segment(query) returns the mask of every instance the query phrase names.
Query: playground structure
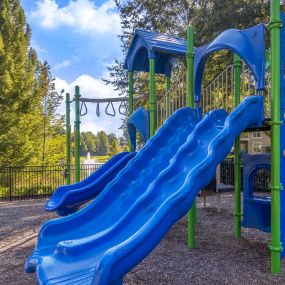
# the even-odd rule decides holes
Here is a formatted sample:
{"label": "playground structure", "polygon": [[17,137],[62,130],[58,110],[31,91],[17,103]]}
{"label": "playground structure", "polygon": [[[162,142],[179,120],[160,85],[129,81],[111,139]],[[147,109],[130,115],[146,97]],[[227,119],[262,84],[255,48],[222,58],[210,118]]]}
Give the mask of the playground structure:
{"label": "playground structure", "polygon": [[[96,199],[83,209],[65,218],[49,221],[43,225],[35,251],[26,262],[26,270],[30,272],[37,270],[38,280],[42,283],[70,284],[75,281],[84,284],[122,284],[124,275],[152,251],[173,224],[191,209],[188,215],[188,244],[191,249],[195,248],[195,230],[196,216],[195,197],[200,190],[207,185],[215,174],[216,167],[229,153],[233,144],[235,149],[235,207],[234,218],[236,239],[241,237],[241,166],[239,134],[246,130],[271,129],[271,199],[252,196],[252,177],[254,169],[268,166],[268,162],[258,162],[249,168],[245,181],[248,190],[243,197],[252,204],[244,211],[245,219],[244,226],[255,227],[265,231],[271,231],[271,273],[280,273],[280,259],[284,254],[282,243],[285,239],[285,198],[281,187],[285,182],[285,173],[280,171],[285,168],[285,132],[283,123],[285,111],[285,81],[284,77],[285,45],[285,15],[280,12],[280,1],[271,0],[271,21],[269,25],[271,36],[271,107],[264,111],[265,70],[266,66],[265,37],[265,25],[261,24],[245,30],[228,29],[206,46],[194,48],[194,32],[190,26],[187,31],[188,41],[161,34],[142,31],[137,31],[128,53],[125,66],[128,71],[129,85],[129,113],[131,117],[130,125],[132,135],[138,130],[147,138],[147,129],[141,120],[135,118],[134,107],[134,71],[145,71],[150,73],[149,116],[149,139],[146,144],[128,163],[104,189]],[[211,110],[203,116],[206,101],[201,88],[204,68],[208,58],[212,53],[226,48],[234,53],[234,110],[228,115],[225,110]],[[176,56],[187,56],[186,90],[174,98],[170,98],[171,62]],[[242,60],[246,63],[254,79],[257,96],[252,94],[241,102],[241,74]],[[167,94],[160,100],[158,113],[155,94],[155,73],[165,74]],[[260,210],[253,220],[249,216],[254,208],[253,202]],[[133,135],[131,150],[135,149],[135,136]],[[269,208],[271,213],[270,228],[268,226],[268,216]],[[140,116],[148,117],[139,108]],[[269,120],[265,120],[265,115],[270,115]],[[140,168],[139,174],[133,170]],[[75,119],[79,124],[79,115]],[[155,132],[158,125],[163,125]]]}
{"label": "playground structure", "polygon": [[[116,116],[116,111],[113,103],[120,103],[118,109],[118,113],[122,115],[126,116],[128,108],[127,103],[130,99],[128,97],[102,98],[97,99],[91,98],[86,98],[81,96],[79,86],[75,86],[75,96],[71,101],[69,92],[66,95],[66,163],[67,167],[66,172],[66,180],[67,184],[71,183],[70,175],[71,169],[71,124],[70,119],[71,107],[71,103],[75,102],[75,110],[74,133],[74,149],[75,171],[75,182],[80,182],[80,123],[81,125],[80,117],[87,115],[88,111],[86,103],[91,103],[96,104],[96,113],[97,117],[100,117],[100,104],[106,104],[105,111],[106,115],[114,117]],[[141,99],[141,95],[137,100]]]}

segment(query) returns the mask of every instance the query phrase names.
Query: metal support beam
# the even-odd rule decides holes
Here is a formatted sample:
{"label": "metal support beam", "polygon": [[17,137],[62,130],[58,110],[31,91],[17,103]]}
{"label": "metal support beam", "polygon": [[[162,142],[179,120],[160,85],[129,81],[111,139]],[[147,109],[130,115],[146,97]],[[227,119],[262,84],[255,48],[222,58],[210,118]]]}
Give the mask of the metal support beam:
{"label": "metal support beam", "polygon": [[192,107],[193,107],[194,95],[194,31],[193,29],[190,25],[187,30],[187,67],[186,80],[187,84],[186,97],[186,105]]}
{"label": "metal support beam", "polygon": [[171,87],[171,78],[170,76],[166,76],[166,94],[167,92],[166,99],[166,117],[168,118],[170,115],[170,96],[169,92]]}
{"label": "metal support beam", "polygon": [[70,115],[70,95],[68,92],[66,95],[66,184],[70,184],[71,182],[71,141],[71,134]]}
{"label": "metal support beam", "polygon": [[[133,99],[134,91],[133,84],[134,76],[133,72],[128,72],[128,92],[129,98],[128,96],[129,108],[129,116],[131,116],[134,110],[134,97]],[[132,149],[132,144],[129,138],[129,146],[130,152]]]}
{"label": "metal support beam", "polygon": [[134,82],[133,79],[134,81],[134,76],[133,72],[128,72],[128,92],[129,98],[128,96],[129,108],[129,116],[132,115],[134,107],[134,99],[133,94],[134,96],[134,90],[133,86]]}
{"label": "metal support beam", "polygon": [[80,96],[81,98],[79,86],[76,86],[75,89],[75,126],[74,141],[75,149],[74,154],[75,152],[75,182],[80,182]]}
{"label": "metal support beam", "polygon": [[[194,94],[194,31],[193,29],[190,25],[187,30],[187,72],[186,79],[187,83],[186,98],[186,106],[193,108]],[[196,212],[196,198],[191,209],[188,213],[188,245],[190,249],[194,249],[196,241],[195,238],[196,213]]]}
{"label": "metal support beam", "polygon": [[156,118],[156,107],[155,88],[155,61],[152,57],[150,60],[149,58],[149,89],[150,93],[149,97],[150,113],[150,137],[151,137],[155,134]]}
{"label": "metal support beam", "polygon": [[102,98],[96,99],[81,97],[80,100],[80,102],[91,103],[109,103],[114,102],[112,103],[117,102],[129,102],[129,97],[125,97],[109,98]]}
{"label": "metal support beam", "polygon": [[271,272],[276,274],[280,273],[280,254],[282,251],[280,236],[280,225],[281,219],[280,214],[280,191],[282,188],[280,181],[280,157],[281,153],[280,150],[280,114],[280,28],[282,27],[282,23],[280,19],[280,0],[271,0],[271,18],[270,22],[271,48],[272,55],[271,58],[271,115],[272,118],[271,127],[271,184],[271,243],[270,247],[271,253]]}
{"label": "metal support beam", "polygon": [[[238,136],[235,141],[234,150],[235,148],[234,157],[234,180],[235,184],[234,197],[234,235],[238,240],[241,236],[241,214],[242,216],[241,209],[241,168],[240,145],[240,136]],[[240,103],[240,94],[241,90],[240,86],[241,80],[240,81],[242,62],[239,56],[235,54],[234,57],[234,89],[235,99],[234,97],[235,109]]]}

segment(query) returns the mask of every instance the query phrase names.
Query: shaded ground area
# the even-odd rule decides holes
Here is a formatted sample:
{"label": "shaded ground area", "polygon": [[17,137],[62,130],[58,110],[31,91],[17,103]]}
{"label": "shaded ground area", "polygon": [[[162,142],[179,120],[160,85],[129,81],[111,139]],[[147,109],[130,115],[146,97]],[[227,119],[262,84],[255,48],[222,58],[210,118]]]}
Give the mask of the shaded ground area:
{"label": "shaded ground area", "polygon": [[[160,244],[145,260],[126,276],[125,281],[126,285],[142,284],[151,285],[221,284],[241,285],[259,284],[285,284],[285,262],[281,262],[283,275],[273,276],[270,272],[270,254],[268,250],[269,235],[255,230],[243,229],[243,237],[240,241],[233,238],[233,216],[232,211],[233,199],[232,195],[224,195],[222,199],[222,210],[219,214],[216,209],[216,197],[208,198],[207,208],[203,208],[202,200],[198,199],[197,248],[192,252],[187,249],[187,222],[186,217],[179,221],[172,229]],[[43,209],[45,201],[34,200],[30,201],[19,201],[11,203],[0,203],[0,284],[19,284],[23,285],[37,284],[34,274],[25,274],[23,270],[23,263],[33,249],[36,238],[36,234],[41,224],[46,220],[55,217],[55,215],[46,213]]]}

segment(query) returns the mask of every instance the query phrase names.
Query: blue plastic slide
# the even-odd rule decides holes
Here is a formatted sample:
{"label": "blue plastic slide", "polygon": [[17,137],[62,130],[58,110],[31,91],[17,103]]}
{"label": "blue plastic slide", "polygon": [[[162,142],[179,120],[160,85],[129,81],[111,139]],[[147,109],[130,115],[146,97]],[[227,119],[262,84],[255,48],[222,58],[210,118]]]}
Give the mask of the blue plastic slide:
{"label": "blue plastic slide", "polygon": [[46,203],[45,208],[48,211],[56,211],[59,215],[63,216],[77,211],[81,205],[91,200],[97,196],[111,180],[113,180],[117,173],[124,168],[131,158],[132,159],[136,153],[123,152],[114,156],[107,162],[103,165],[96,171],[88,177],[80,182],[70,185],[62,186],[56,189],[49,201]]}
{"label": "blue plastic slide", "polygon": [[209,183],[215,174],[216,167],[226,156],[230,151],[236,136],[249,126],[262,124],[263,118],[263,96],[252,96],[243,101],[229,116],[224,110],[215,110],[206,115],[200,122],[194,110],[187,108],[176,111],[130,162],[92,203],[72,215],[45,223],[40,231],[37,245],[33,254],[26,262],[26,270],[30,272],[36,269],[39,284],[76,284],[117,285],[122,284],[124,275],[146,257],[162,239],[174,223],[185,215],[191,207],[196,196],[200,189]]}

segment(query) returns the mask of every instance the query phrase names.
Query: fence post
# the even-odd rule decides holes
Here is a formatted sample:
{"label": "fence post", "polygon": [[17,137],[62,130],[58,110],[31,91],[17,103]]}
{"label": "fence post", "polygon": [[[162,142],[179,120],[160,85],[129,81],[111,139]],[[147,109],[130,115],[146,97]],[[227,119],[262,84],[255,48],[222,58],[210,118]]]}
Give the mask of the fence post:
{"label": "fence post", "polygon": [[12,199],[12,170],[10,166],[9,168],[9,200],[11,203]]}

